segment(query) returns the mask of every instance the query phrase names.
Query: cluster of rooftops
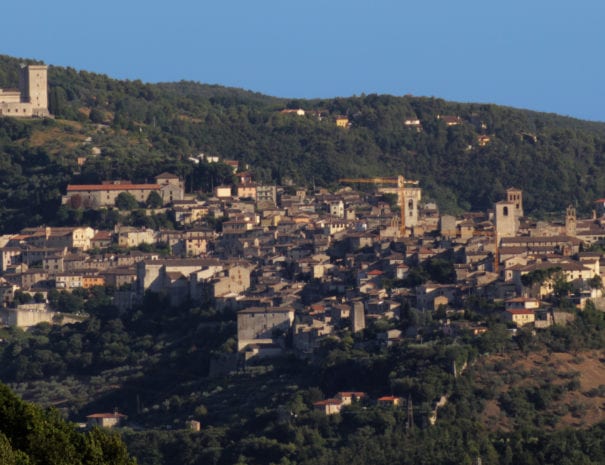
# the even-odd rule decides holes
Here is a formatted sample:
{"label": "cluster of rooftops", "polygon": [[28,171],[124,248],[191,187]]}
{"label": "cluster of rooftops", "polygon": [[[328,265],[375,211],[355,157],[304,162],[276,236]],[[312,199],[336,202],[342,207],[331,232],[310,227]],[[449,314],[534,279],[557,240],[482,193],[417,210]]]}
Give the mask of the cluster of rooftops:
{"label": "cluster of rooftops", "polygon": [[[0,237],[0,295],[7,312],[15,310],[14,296],[17,291],[42,295],[42,305],[50,288],[65,291],[102,285],[115,286],[114,303],[124,309],[137,305],[146,291],[165,293],[173,305],[209,298],[216,307],[230,307],[244,315],[252,309],[286,309],[298,318],[277,319],[267,323],[284,331],[248,328],[239,349],[257,354],[283,347],[283,333],[294,332],[294,347],[303,352],[312,351],[322,337],[332,335],[347,321],[354,320],[355,331],[363,328],[367,319],[398,318],[400,308],[408,305],[426,312],[444,308],[449,316],[462,309],[470,295],[502,302],[503,316],[514,324],[544,324],[537,321],[554,321],[549,301],[554,286],[547,279],[538,286],[526,287],[523,276],[536,271],[557,269],[572,285],[576,302],[580,307],[588,298],[599,301],[600,293],[595,278],[601,275],[602,254],[582,252],[582,248],[605,238],[605,221],[595,213],[591,219],[577,219],[571,206],[560,223],[535,222],[523,217],[521,190],[507,189],[506,199],[495,204],[493,210],[456,216],[441,214],[436,203],[421,202],[421,188],[409,188],[415,201],[404,214],[415,218],[405,229],[400,228],[401,208],[385,201],[384,192],[363,193],[346,186],[335,192],[254,183],[252,172],[237,173],[238,183],[232,186],[217,186],[213,195],[201,197],[184,193],[182,180],[168,172],[158,176],[153,187],[165,190],[161,210],[171,216],[178,229],[170,230],[117,226],[112,230],[96,230],[90,227],[34,227]],[[432,260],[451,262],[455,274],[445,284],[428,281],[411,286],[410,273]],[[93,186],[69,186],[68,194],[99,191],[106,195],[125,189],[138,189],[135,184],[114,182]],[[217,231],[209,226],[208,218],[221,219],[223,230]],[[99,199],[85,208],[104,208]],[[144,251],[143,245],[164,251]]]}

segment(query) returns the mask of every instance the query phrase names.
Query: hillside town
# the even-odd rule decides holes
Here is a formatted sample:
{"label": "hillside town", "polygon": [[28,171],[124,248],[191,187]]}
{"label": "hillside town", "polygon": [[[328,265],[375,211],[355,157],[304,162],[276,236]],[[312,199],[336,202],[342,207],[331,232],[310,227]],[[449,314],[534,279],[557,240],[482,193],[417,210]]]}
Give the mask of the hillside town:
{"label": "hillside town", "polygon": [[[199,2],[166,5],[106,4],[96,10],[53,3],[8,2],[4,9],[5,51],[0,53],[0,465],[605,465],[605,114],[598,98],[603,73],[590,45],[602,43],[599,4],[533,10],[506,3],[466,7],[455,3],[287,4]],[[321,32],[337,29],[347,35],[335,52]],[[472,44],[472,59],[462,57],[463,43]]]}
{"label": "hillside town", "polygon": [[[601,274],[605,261],[602,253],[586,251],[605,236],[601,200],[590,219],[578,219],[572,205],[561,222],[532,221],[524,216],[522,191],[510,187],[490,211],[467,213],[459,217],[441,214],[436,203],[424,202],[419,184],[402,178],[344,179],[336,192],[255,183],[253,171],[239,171],[236,162],[228,162],[234,173],[235,184],[215,187],[211,195],[185,194],[183,181],[171,173],[159,173],[151,185],[112,180],[98,185],[68,185],[62,203],[76,209],[114,208],[119,194],[126,193],[142,204],[153,194],[161,200],[147,214],[168,213],[177,227],[173,230],[141,228],[117,225],[113,230],[95,230],[90,227],[33,227],[0,237],[2,319],[5,325],[27,328],[42,322],[64,324],[82,321],[87,315],[51,304],[49,296],[102,286],[113,289],[113,303],[124,311],[142,302],[146,293],[159,293],[174,307],[192,302],[237,312],[237,363],[292,351],[302,357],[311,356],[321,340],[348,326],[353,333],[363,330],[370,321],[399,319],[412,308],[422,313],[447,334],[480,333],[487,330],[483,322],[464,318],[470,302],[486,302],[511,329],[531,324],[536,329],[567,322],[574,314],[560,310],[560,298],[581,310],[588,300],[602,307]],[[377,334],[377,342],[388,346],[406,338],[422,338],[420,324]],[[419,276],[418,269],[432,270],[429,276]],[[373,189],[355,190],[371,182]]]}

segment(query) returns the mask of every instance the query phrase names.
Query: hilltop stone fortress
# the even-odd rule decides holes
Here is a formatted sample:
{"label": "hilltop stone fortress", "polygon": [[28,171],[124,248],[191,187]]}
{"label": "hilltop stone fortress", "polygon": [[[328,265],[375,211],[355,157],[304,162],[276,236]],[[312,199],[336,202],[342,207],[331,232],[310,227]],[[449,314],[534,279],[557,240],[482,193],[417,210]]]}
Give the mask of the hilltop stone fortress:
{"label": "hilltop stone fortress", "polygon": [[18,89],[0,89],[0,116],[7,116],[27,118],[38,117],[46,117],[50,116],[48,109],[47,65],[22,65],[20,72]]}

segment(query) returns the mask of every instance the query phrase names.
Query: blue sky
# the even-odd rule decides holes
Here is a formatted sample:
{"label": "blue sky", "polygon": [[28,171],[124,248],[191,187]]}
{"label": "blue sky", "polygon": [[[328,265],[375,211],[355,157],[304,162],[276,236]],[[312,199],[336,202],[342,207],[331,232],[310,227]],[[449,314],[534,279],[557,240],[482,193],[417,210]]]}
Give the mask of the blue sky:
{"label": "blue sky", "polygon": [[0,54],[39,59],[49,64],[102,73],[118,79],[140,79],[146,82],[189,80],[238,87],[280,97],[303,98],[347,96],[365,93],[433,96],[453,101],[493,103],[562,114],[589,120],[605,121],[605,61],[602,54],[605,43],[605,3],[601,0],[510,0],[504,1],[396,0],[309,0],[296,2],[284,0],[191,0],[153,1],[131,0],[92,2],[69,0],[31,0],[3,4],[0,32]]}

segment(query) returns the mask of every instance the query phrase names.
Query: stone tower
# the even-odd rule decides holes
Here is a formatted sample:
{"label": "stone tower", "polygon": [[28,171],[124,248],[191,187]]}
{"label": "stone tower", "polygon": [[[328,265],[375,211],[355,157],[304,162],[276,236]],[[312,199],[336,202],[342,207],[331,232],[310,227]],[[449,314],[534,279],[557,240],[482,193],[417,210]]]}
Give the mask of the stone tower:
{"label": "stone tower", "polygon": [[565,234],[568,236],[576,237],[576,210],[573,205],[569,205],[566,210],[565,225]]}
{"label": "stone tower", "polygon": [[499,238],[506,237],[515,237],[518,229],[518,219],[515,215],[515,204],[505,201],[500,201],[495,204],[495,226],[497,235]]}
{"label": "stone tower", "polygon": [[49,115],[48,108],[47,69],[49,68],[45,65],[30,65],[21,67],[19,87],[21,94],[21,98],[22,102],[31,104],[32,110],[32,116],[44,117]]}
{"label": "stone tower", "polygon": [[514,188],[510,188],[506,190],[506,201],[513,204],[513,211],[516,218],[520,218],[524,216],[523,207],[522,190]]}
{"label": "stone tower", "polygon": [[363,302],[359,301],[352,302],[352,308],[350,313],[351,325],[351,329],[353,333],[361,331],[365,328],[365,311]]}
{"label": "stone tower", "polygon": [[506,190],[506,200],[495,203],[495,226],[498,237],[515,237],[519,228],[520,219],[524,214],[523,209],[522,190],[514,188],[510,188]]}
{"label": "stone tower", "polygon": [[405,222],[406,228],[417,226],[419,222],[419,204],[421,200],[421,189],[416,187],[407,187],[403,190],[404,196],[404,206]]}

